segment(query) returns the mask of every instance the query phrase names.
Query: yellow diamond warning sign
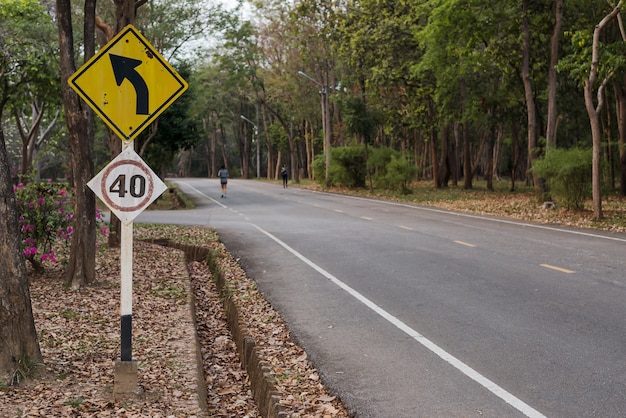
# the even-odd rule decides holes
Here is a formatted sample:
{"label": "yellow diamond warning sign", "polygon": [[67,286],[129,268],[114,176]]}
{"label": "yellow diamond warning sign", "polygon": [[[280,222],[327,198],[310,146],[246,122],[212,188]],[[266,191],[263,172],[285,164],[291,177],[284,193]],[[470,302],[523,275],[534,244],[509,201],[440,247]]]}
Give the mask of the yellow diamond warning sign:
{"label": "yellow diamond warning sign", "polygon": [[187,83],[138,31],[134,26],[128,25],[68,79],[70,85],[123,141],[130,142],[148,126],[188,88]]}

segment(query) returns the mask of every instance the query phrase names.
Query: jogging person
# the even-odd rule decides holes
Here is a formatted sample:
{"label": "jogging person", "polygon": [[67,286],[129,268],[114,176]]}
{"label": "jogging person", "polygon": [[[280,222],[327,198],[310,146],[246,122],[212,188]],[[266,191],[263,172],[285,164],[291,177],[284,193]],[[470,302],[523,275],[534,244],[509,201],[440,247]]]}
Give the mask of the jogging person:
{"label": "jogging person", "polygon": [[220,177],[220,181],[222,193],[221,197],[226,199],[227,195],[227,189],[228,175],[229,175],[228,171],[223,164],[218,172],[218,176]]}
{"label": "jogging person", "polygon": [[286,188],[288,187],[287,182],[288,184],[288,171],[285,163],[283,165],[280,170],[281,178],[282,176],[283,187]]}

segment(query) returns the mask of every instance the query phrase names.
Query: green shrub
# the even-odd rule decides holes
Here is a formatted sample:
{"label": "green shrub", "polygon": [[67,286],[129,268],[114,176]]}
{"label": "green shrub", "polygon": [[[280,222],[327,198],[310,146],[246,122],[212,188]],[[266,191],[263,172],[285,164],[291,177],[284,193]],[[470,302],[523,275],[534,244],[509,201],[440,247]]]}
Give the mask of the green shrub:
{"label": "green shrub", "polygon": [[574,148],[569,150],[561,149],[552,149],[548,150],[545,156],[536,162],[533,171],[538,175],[546,180],[552,194],[556,197],[561,199],[565,207],[578,210],[583,209],[585,200],[591,197],[592,182],[592,153],[591,149],[582,149]]}
{"label": "green shrub", "polygon": [[[365,187],[366,173],[366,167],[365,150],[364,146],[350,146],[331,149],[331,161],[329,174],[329,178],[331,185],[337,185],[352,188]],[[318,155],[314,162],[315,179],[321,184],[325,184],[325,155]]]}
{"label": "green shrub", "polygon": [[374,187],[379,188],[386,188],[388,185],[387,173],[388,167],[393,158],[398,158],[402,155],[397,151],[388,147],[373,147],[369,149],[368,168],[371,174]]}
{"label": "green shrub", "polygon": [[400,191],[404,194],[406,194],[410,191],[408,185],[416,175],[417,168],[413,163],[403,156],[392,156],[391,160],[387,166],[385,178],[387,183],[387,186],[393,190]]}
{"label": "green shrub", "polygon": [[312,165],[313,167],[313,172],[315,181],[321,185],[325,185],[325,153],[316,155]]}

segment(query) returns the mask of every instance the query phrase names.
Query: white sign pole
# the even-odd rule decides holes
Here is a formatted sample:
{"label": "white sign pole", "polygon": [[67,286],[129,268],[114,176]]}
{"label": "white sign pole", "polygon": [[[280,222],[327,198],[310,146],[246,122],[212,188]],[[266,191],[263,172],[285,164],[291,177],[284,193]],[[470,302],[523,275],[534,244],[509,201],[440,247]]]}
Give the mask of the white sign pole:
{"label": "white sign pole", "polygon": [[[121,222],[121,245],[120,250],[121,272],[121,361],[126,362],[132,361],[132,290],[133,268],[133,221],[127,223]],[[133,142],[122,144],[122,151],[133,146]]]}
{"label": "white sign pole", "polygon": [[127,223],[121,222],[121,251],[120,255],[121,267],[121,361],[132,361],[132,305],[133,257],[133,221]]}
{"label": "white sign pole", "polygon": [[[132,359],[132,304],[133,294],[132,290],[133,286],[133,220],[128,221],[121,221],[120,242],[120,268],[121,280],[120,303],[120,330],[121,352],[120,361],[116,362],[115,375],[114,393],[118,394],[131,393],[137,393],[138,383],[137,362]],[[122,144],[122,152],[133,147],[133,142]]]}

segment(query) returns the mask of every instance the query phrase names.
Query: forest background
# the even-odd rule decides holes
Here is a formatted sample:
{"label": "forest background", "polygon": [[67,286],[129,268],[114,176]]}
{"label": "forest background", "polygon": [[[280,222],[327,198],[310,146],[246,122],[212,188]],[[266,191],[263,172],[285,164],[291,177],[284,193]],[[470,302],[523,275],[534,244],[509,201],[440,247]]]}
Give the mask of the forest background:
{"label": "forest background", "polygon": [[[589,198],[594,219],[602,220],[604,199],[621,202],[626,193],[626,36],[621,17],[622,2],[591,0],[551,1],[509,0],[497,2],[482,0],[337,0],[253,1],[230,9],[213,2],[148,0],[74,1],[0,0],[0,102],[2,159],[3,219],[13,219],[10,200],[20,175],[68,182],[76,195],[74,241],[67,282],[75,289],[90,281],[95,239],[86,237],[94,229],[95,205],[83,185],[119,152],[120,141],[80,103],[67,86],[67,77],[128,22],[134,24],[188,82],[191,88],[133,143],[140,156],[162,176],[215,176],[220,165],[226,165],[234,177],[276,179],[280,165],[288,164],[292,180],[313,179],[322,185],[408,195],[427,180],[433,189],[473,190],[479,178],[487,191],[494,191],[500,178],[512,191],[529,186],[537,202],[552,201],[575,210],[585,209]],[[3,224],[0,233],[9,238],[12,226]],[[3,276],[17,271],[11,266],[2,268]]]}
{"label": "forest background", "polygon": [[[136,141],[135,148],[160,175],[214,176],[221,165],[229,167],[232,176],[276,178],[280,166],[287,163],[293,180],[315,178],[330,186],[389,188],[407,192],[412,181],[427,179],[437,188],[461,184],[467,190],[480,175],[492,191],[494,180],[506,179],[514,190],[518,182],[536,187],[539,199],[550,201],[549,182],[561,164],[576,158],[567,153],[551,158],[547,167],[532,168],[550,149],[588,151],[579,160],[582,179],[577,179],[587,196],[592,192],[591,161],[598,153],[598,193],[626,195],[626,85],[624,36],[619,4],[587,0],[563,1],[421,1],[339,0],[252,2],[229,9],[219,4],[181,0],[174,2],[146,1],[137,11],[135,25],[190,83],[190,91]],[[65,179],[72,173],[61,96],[59,55],[52,2],[3,0],[5,9],[31,3],[39,6],[38,24],[5,29],[19,33],[20,50],[7,45],[6,58],[20,54],[38,68],[38,76],[8,98],[2,120],[13,177],[33,171],[42,178]],[[93,155],[96,172],[111,160],[111,134],[97,119]],[[95,13],[102,22],[114,14],[113,2],[100,2]],[[594,45],[594,30],[610,13],[612,18],[603,25]],[[601,129],[594,152],[594,122]],[[77,15],[75,33],[80,33],[81,18]],[[95,31],[102,45],[106,32]],[[82,14],[79,2],[75,2],[74,13]],[[602,217],[601,207],[594,207],[595,216]],[[592,107],[584,100],[588,88]],[[581,206],[567,198],[566,205]]]}

